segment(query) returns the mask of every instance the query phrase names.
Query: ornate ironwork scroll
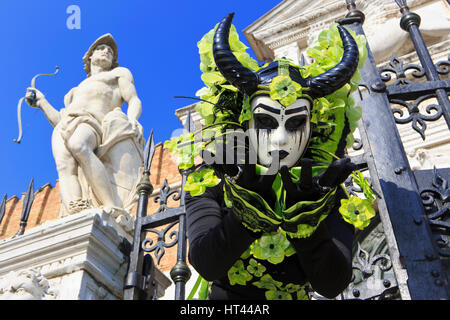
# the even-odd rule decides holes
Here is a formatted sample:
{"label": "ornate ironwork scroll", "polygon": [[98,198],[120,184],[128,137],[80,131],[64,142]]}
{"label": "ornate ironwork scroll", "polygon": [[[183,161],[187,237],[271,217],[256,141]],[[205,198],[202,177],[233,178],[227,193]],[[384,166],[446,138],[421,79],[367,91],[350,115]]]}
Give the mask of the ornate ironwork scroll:
{"label": "ornate ironwork scroll", "polygon": [[[403,109],[395,108],[392,109],[396,123],[401,124],[412,123],[412,128],[419,133],[422,139],[425,140],[426,121],[437,121],[444,114],[445,119],[448,117],[445,111],[445,107],[448,101],[442,95],[442,89],[450,87],[450,82],[441,80],[438,75],[446,75],[449,71],[450,62],[447,60],[439,62],[427,68],[432,71],[433,77],[428,74],[429,81],[421,82],[410,81],[407,77],[407,71],[414,70],[410,74],[415,78],[420,78],[427,76],[426,69],[420,65],[416,64],[409,64],[405,66],[402,60],[393,55],[393,56],[387,67],[379,69],[380,78],[385,84],[392,80],[391,74],[396,76],[396,80],[380,91],[386,91],[390,102],[405,107],[408,112],[407,116],[403,117],[404,113]],[[427,106],[425,110],[426,114],[422,114],[419,109],[419,105],[425,101],[432,98],[438,101]]]}
{"label": "ornate ironwork scroll", "polygon": [[155,251],[154,255],[157,259],[157,263],[159,266],[161,258],[165,255],[165,248],[170,248],[177,244],[178,240],[178,231],[174,230],[170,232],[169,236],[170,242],[167,242],[166,237],[167,232],[174,226],[179,222],[175,221],[170,224],[161,230],[154,229],[152,228],[144,229],[145,232],[149,232],[154,233],[158,235],[156,244],[153,244],[155,239],[150,238],[146,238],[142,243],[142,250],[149,253]]}
{"label": "ornate ironwork scroll", "polygon": [[176,201],[180,200],[181,194],[180,190],[178,189],[171,190],[171,189],[168,183],[167,179],[165,179],[163,184],[160,189],[160,193],[159,195],[154,197],[153,201],[154,201],[156,204],[159,200],[160,206],[157,212],[165,212],[167,211],[169,207],[167,205],[168,198],[172,196],[172,200]]}
{"label": "ornate ironwork scroll", "polygon": [[434,168],[433,170],[427,170],[423,172],[417,172],[416,175],[418,181],[422,188],[420,193],[422,198],[422,202],[426,211],[426,215],[428,222],[431,227],[439,255],[443,258],[450,258],[450,189],[449,185],[450,169],[439,169]]}
{"label": "ornate ironwork scroll", "polygon": [[410,70],[415,70],[411,74],[416,78],[420,78],[424,76],[425,72],[423,68],[419,65],[413,64],[409,64],[405,66],[402,60],[393,55],[393,56],[389,63],[389,66],[382,68],[379,70],[382,82],[389,82],[392,78],[390,74],[394,74],[396,76],[396,80],[390,85],[404,85],[412,83],[406,76],[406,72]]}
{"label": "ornate ironwork scroll", "polygon": [[435,64],[436,69],[439,74],[442,75],[446,75],[449,73],[450,69],[450,53],[447,57],[447,60],[440,61]]}
{"label": "ornate ironwork scroll", "polygon": [[427,114],[422,114],[419,109],[419,105],[429,99],[437,97],[435,94],[429,94],[421,97],[412,103],[398,99],[390,99],[390,102],[396,104],[400,105],[406,108],[408,112],[408,117],[403,117],[404,113],[402,109],[396,108],[392,109],[394,116],[395,122],[399,124],[404,124],[412,122],[412,127],[415,131],[419,133],[423,140],[425,140],[425,131],[427,126],[425,121],[435,121],[439,119],[442,115],[442,107],[438,104],[431,104],[427,106],[425,110]]}
{"label": "ornate ironwork scroll", "polygon": [[358,231],[355,237],[353,252],[353,275],[351,283],[337,299],[383,300],[391,299],[399,299],[398,287],[392,266],[392,261],[389,253],[382,223],[380,221],[380,217],[376,216],[369,226],[362,231]]}

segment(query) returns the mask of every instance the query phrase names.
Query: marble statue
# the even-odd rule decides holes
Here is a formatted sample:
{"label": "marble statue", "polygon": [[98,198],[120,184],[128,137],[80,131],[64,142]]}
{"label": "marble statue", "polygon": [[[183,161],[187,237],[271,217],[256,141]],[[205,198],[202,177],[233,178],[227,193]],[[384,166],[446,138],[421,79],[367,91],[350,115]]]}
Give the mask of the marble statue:
{"label": "marble statue", "polygon": [[[52,149],[59,177],[59,185],[63,209],[63,216],[76,213],[93,207],[102,208],[117,215],[128,214],[136,201],[135,190],[140,174],[143,158],[142,150],[144,143],[142,126],[138,122],[142,109],[142,104],[137,95],[132,74],[127,68],[119,67],[117,60],[118,52],[116,43],[111,34],[105,34],[96,40],[90,47],[83,58],[87,78],[67,93],[64,98],[65,107],[58,111],[49,103],[41,92],[34,88],[28,88],[28,94],[35,92],[35,102],[33,106],[41,109],[54,129],[52,136]],[[125,101],[128,106],[126,115],[121,108]]]}

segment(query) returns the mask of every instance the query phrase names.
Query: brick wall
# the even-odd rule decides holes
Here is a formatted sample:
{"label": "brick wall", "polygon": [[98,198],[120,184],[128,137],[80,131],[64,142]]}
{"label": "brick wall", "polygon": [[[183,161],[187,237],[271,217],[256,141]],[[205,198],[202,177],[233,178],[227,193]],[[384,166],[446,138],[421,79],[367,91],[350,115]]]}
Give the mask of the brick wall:
{"label": "brick wall", "polygon": [[[163,150],[161,142],[155,146],[155,152],[151,167],[151,175],[150,179],[154,187],[154,192],[149,201],[147,212],[148,215],[158,211],[159,203],[154,203],[153,198],[159,194],[159,190],[163,184],[166,178],[169,185],[175,185],[175,190],[180,187],[176,185],[182,180],[179,174],[177,164],[167,150]],[[42,224],[47,221],[55,220],[59,218],[61,203],[58,181],[54,187],[49,183],[39,188],[34,195],[34,201],[30,212],[26,229],[27,230]],[[25,194],[24,192],[19,199],[18,195],[7,199],[5,214],[0,226],[0,240],[10,238],[16,234],[19,228],[22,210],[22,206]],[[159,269],[164,272],[170,270],[176,261],[176,246],[171,248],[165,248],[165,254],[160,262]],[[178,205],[178,201],[176,202],[170,198],[168,202],[168,206],[174,207]],[[170,231],[177,229],[177,225],[167,232],[166,242],[171,242],[169,238]],[[157,235],[153,233],[148,234],[156,243]],[[135,215],[136,207],[132,210],[132,214]]]}

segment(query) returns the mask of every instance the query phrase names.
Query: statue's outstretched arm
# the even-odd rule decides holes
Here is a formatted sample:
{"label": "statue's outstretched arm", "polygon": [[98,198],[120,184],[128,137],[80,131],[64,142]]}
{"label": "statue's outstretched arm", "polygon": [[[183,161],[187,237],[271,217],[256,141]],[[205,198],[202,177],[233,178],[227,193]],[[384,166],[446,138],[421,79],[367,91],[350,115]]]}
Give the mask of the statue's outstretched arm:
{"label": "statue's outstretched arm", "polygon": [[[60,112],[55,109],[46,99],[44,95],[38,89],[30,87],[27,91],[27,96],[25,97],[30,97],[34,91],[35,96],[35,102],[33,106],[32,104],[32,107],[36,107],[42,110],[44,114],[52,126],[55,127],[60,120],[61,119]],[[24,100],[27,101],[27,99]]]}

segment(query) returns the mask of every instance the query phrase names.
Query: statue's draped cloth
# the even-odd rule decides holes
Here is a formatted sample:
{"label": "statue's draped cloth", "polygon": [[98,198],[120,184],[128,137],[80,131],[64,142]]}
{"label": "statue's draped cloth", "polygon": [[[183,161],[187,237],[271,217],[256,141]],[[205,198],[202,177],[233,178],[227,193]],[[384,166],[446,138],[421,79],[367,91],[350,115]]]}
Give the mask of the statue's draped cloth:
{"label": "statue's draped cloth", "polygon": [[[98,146],[95,151],[96,155],[104,164],[110,173],[111,181],[116,192],[122,202],[122,206],[127,212],[131,210],[135,200],[135,190],[138,180],[133,178],[140,176],[139,172],[143,159],[143,154],[142,150],[144,145],[143,132],[142,126],[136,122],[136,129],[134,129],[128,119],[127,115],[118,107],[106,114],[102,122],[96,119],[94,115],[85,110],[81,112],[70,112],[65,109],[61,109],[61,119],[55,128],[61,135],[66,144],[79,125],[84,123],[91,127],[96,136]],[[78,172],[84,198],[90,199],[94,205],[98,205],[99,202],[88,185],[80,166]]]}

